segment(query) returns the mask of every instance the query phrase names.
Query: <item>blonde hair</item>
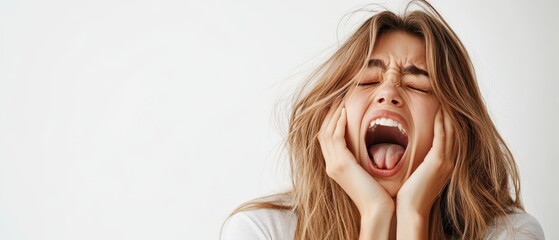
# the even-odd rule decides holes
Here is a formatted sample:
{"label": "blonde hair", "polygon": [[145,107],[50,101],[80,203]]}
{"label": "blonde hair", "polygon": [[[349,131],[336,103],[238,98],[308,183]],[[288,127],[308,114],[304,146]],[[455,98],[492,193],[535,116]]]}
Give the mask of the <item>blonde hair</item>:
{"label": "blonde hair", "polygon": [[480,93],[471,61],[461,41],[436,10],[427,1],[416,1],[422,10],[406,11],[401,17],[389,11],[377,13],[364,22],[344,43],[309,79],[298,91],[289,119],[289,129],[286,144],[290,159],[292,190],[279,195],[285,196],[291,201],[271,200],[256,200],[243,204],[231,214],[257,208],[267,208],[291,211],[298,216],[294,239],[359,239],[359,213],[351,199],[336,182],[326,175],[324,160],[317,137],[321,124],[329,109],[336,100],[343,98],[350,89],[355,86],[360,73],[365,67],[376,40],[384,33],[391,31],[402,31],[422,38],[425,43],[427,67],[432,82],[433,92],[450,116],[456,128],[454,150],[455,167],[450,179],[432,208],[429,221],[429,239],[481,239],[494,219],[523,208],[520,198],[519,176],[513,156],[491,120]]}

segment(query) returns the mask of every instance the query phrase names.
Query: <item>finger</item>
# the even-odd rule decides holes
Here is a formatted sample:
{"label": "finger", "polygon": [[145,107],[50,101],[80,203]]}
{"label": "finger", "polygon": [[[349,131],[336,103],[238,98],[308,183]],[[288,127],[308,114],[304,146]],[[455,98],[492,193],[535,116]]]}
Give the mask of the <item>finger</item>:
{"label": "finger", "polygon": [[451,157],[452,155],[453,146],[454,142],[454,124],[452,123],[452,119],[447,111],[443,111],[444,127],[445,136],[446,140],[445,145],[445,156],[447,157]]}
{"label": "finger", "polygon": [[442,149],[443,149],[445,142],[445,133],[444,129],[443,120],[442,108],[440,108],[437,112],[435,117],[434,130],[433,148]]}
{"label": "finger", "polygon": [[325,131],[329,125],[330,121],[332,120],[332,116],[337,108],[338,103],[336,100],[332,105],[328,111],[328,112],[322,123],[321,128],[321,130]]}
{"label": "finger", "polygon": [[343,106],[339,103],[336,110],[332,116],[332,119],[331,119],[327,128],[327,132],[333,134],[336,128],[336,126],[338,122]]}
{"label": "finger", "polygon": [[334,138],[339,139],[344,139],[345,135],[345,130],[347,118],[345,107],[343,107],[340,114],[339,120],[338,120],[336,128],[334,132]]}

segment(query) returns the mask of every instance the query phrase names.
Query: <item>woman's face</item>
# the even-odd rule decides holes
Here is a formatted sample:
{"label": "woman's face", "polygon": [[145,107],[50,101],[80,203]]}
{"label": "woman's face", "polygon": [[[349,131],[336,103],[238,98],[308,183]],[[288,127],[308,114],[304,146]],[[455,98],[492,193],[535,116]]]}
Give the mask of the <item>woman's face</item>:
{"label": "woman's face", "polygon": [[365,170],[380,183],[391,196],[395,197],[399,189],[408,177],[407,172],[412,173],[423,160],[432,145],[433,137],[434,117],[439,107],[439,103],[432,92],[432,87],[427,68],[424,41],[420,38],[407,33],[397,31],[383,34],[378,38],[368,62],[368,66],[364,71],[359,80],[359,85],[350,91],[345,99],[345,106],[347,113],[347,121],[346,138],[348,147]]}

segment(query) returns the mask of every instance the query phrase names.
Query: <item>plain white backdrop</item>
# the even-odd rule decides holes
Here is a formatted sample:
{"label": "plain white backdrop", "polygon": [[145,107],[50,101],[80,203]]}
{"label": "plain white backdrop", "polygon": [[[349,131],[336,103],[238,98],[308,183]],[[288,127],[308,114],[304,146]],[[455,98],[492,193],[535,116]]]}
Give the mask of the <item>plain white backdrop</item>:
{"label": "plain white backdrop", "polygon": [[[0,5],[0,239],[217,239],[221,224],[232,209],[247,200],[289,187],[286,156],[281,154],[282,131],[285,132],[289,97],[299,82],[329,54],[363,18],[361,13],[351,17],[347,14],[370,1],[305,1],[253,0],[235,1],[123,0],[77,1],[1,0]],[[516,158],[521,174],[523,199],[527,210],[540,221],[548,239],[559,239],[559,186],[559,126],[559,33],[556,1],[438,1],[433,2],[464,42],[475,64],[481,89],[493,119]],[[405,3],[378,2],[399,12]]]}

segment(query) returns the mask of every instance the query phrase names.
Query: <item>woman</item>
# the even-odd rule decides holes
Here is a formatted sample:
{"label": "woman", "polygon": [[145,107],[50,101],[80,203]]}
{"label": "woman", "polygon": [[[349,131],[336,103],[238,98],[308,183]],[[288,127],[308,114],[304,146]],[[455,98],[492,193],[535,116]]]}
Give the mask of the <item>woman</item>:
{"label": "woman", "polygon": [[481,97],[469,56],[457,36],[429,3],[420,0],[423,11],[407,11],[402,17],[388,11],[378,13],[367,20],[314,75],[316,79],[308,89],[302,89],[292,108],[287,142],[290,158],[293,189],[289,192],[249,202],[235,210],[222,229],[222,239],[396,239],[477,239],[514,238],[543,239],[543,232],[537,220],[522,210],[518,173],[514,159],[492,122]]}

